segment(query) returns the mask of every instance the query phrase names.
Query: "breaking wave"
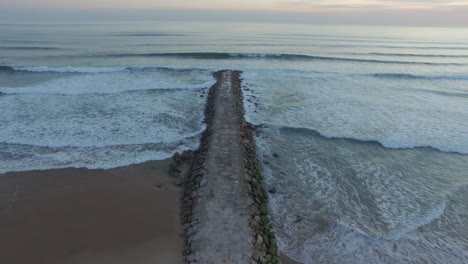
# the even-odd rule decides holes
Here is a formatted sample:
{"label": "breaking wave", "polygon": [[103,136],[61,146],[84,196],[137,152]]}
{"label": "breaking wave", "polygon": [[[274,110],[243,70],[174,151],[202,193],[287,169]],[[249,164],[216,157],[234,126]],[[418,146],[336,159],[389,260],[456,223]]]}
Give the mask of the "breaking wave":
{"label": "breaking wave", "polygon": [[131,53],[109,54],[100,55],[106,57],[170,57],[186,59],[213,59],[217,60],[240,59],[269,59],[273,60],[298,61],[312,61],[316,60],[327,61],[340,61],[357,62],[372,63],[395,64],[405,64],[428,65],[468,65],[463,63],[446,63],[424,62],[397,61],[383,60],[361,59],[350,58],[334,57],[318,56],[299,54],[283,54],[261,53],[236,53],[214,52],[183,52],[179,53]]}
{"label": "breaking wave", "polygon": [[460,145],[458,146],[435,146],[420,144],[416,142],[401,141],[399,142],[382,140],[380,139],[376,140],[363,137],[350,137],[343,135],[334,135],[320,132],[316,130],[308,128],[302,127],[281,126],[270,124],[263,124],[259,125],[278,129],[283,129],[311,135],[319,136],[331,139],[344,139],[353,141],[364,142],[370,144],[377,144],[383,147],[390,149],[405,149],[424,148],[431,149],[442,152],[464,154],[468,154],[468,147]]}

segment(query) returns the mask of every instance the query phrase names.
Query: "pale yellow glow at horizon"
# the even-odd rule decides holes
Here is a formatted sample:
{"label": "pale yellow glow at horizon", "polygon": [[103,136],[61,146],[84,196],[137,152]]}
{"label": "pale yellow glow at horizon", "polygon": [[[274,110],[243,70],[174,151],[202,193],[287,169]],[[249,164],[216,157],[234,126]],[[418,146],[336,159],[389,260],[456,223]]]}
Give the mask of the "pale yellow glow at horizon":
{"label": "pale yellow glow at horizon", "polygon": [[79,1],[73,0],[0,0],[0,8],[29,8],[52,9],[143,9],[147,8],[158,9],[166,8],[185,9],[225,9],[248,10],[287,11],[328,11],[332,10],[339,11],[350,11],[358,9],[442,9],[461,7],[460,6],[468,7],[468,0],[450,0],[446,1],[422,0],[414,0],[410,1],[398,0],[223,0],[173,0],[169,1],[157,0],[83,0]]}

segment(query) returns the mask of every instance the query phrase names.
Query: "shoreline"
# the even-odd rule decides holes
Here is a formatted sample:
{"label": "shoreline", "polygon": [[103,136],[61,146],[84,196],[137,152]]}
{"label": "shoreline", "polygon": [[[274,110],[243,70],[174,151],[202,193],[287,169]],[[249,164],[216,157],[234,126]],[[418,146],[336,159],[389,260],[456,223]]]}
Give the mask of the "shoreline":
{"label": "shoreline", "polygon": [[[9,172],[0,174],[0,216],[0,232],[7,235],[0,237],[0,263],[28,263],[98,264],[157,263],[161,261],[168,264],[182,263],[183,241],[180,223],[180,188],[175,185],[181,175],[167,175],[174,159],[158,160],[109,169],[97,169],[75,168],[37,170],[17,172]],[[102,198],[109,190],[109,185],[121,190],[128,184],[148,190],[150,188],[155,190],[155,196],[164,196],[164,199],[151,204],[158,213],[156,220],[153,216],[154,227],[144,227],[154,230],[153,239],[143,236],[140,241],[127,235],[120,241],[103,244],[105,230],[98,231],[94,228],[84,229],[83,223],[79,223],[80,217],[91,220],[112,221],[115,227],[109,227],[106,233],[113,231],[118,227],[131,231],[130,223],[115,223],[115,217],[109,220],[110,216],[89,214],[90,198],[82,195],[99,192],[101,206],[114,204],[122,209],[117,203],[125,201],[125,197],[114,197],[120,201],[112,201],[112,197]],[[78,215],[66,216],[65,212],[72,199],[84,199],[82,206],[70,208]],[[283,264],[302,264],[279,252],[279,258]],[[102,242],[89,246],[85,245],[90,238],[91,231],[97,231],[93,236]],[[56,234],[52,225],[67,225],[68,231],[59,228],[64,234]],[[84,233],[80,240],[74,231],[79,229]],[[51,203],[49,209],[53,208],[57,212],[43,211],[49,206],[43,202]],[[144,200],[133,199],[134,203],[141,205]],[[44,229],[42,223],[47,220],[50,226]],[[30,222],[20,221],[22,217],[28,218]],[[72,236],[72,241],[67,241],[68,234]],[[19,200],[21,208],[15,208]],[[32,201],[35,197],[42,201]],[[40,236],[49,237],[41,240]],[[36,220],[42,222],[35,225]],[[131,200],[127,194],[126,200]],[[113,235],[112,239],[119,239]],[[158,191],[167,193],[158,194]],[[115,178],[109,181],[109,177]],[[147,184],[144,188],[141,184]],[[77,219],[69,219],[73,216]],[[75,244],[81,244],[80,248]],[[59,196],[64,199],[58,200]],[[87,211],[88,215],[83,215]]]}
{"label": "shoreline", "polygon": [[33,263],[43,264],[58,263],[64,264],[95,263],[106,264],[135,263],[140,264],[155,263],[182,264],[183,240],[180,235],[181,231],[179,216],[179,208],[180,188],[175,185],[175,179],[168,176],[168,171],[172,158],[161,161],[154,161],[106,170],[75,168],[0,173],[0,235],[0,263],[28,264]]}

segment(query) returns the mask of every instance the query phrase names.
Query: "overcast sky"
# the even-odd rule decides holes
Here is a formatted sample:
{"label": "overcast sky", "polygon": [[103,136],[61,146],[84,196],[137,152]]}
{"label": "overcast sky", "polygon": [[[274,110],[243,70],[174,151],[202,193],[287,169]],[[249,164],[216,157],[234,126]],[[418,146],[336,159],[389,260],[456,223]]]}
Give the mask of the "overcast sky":
{"label": "overcast sky", "polygon": [[439,9],[450,8],[460,6],[468,6],[468,0],[448,0],[444,1],[430,0],[411,0],[407,1],[403,0],[163,0],[60,0],[0,0],[0,8],[60,8],[102,9],[119,8],[123,9],[134,8],[201,8],[230,9],[234,8],[239,9],[248,9],[267,10],[310,11],[338,9],[373,8],[402,9]]}
{"label": "overcast sky", "polygon": [[[0,20],[17,19],[27,19],[41,18],[66,17],[72,13],[71,17],[78,18],[79,14],[104,13],[110,17],[112,13],[121,15],[126,13],[126,19],[130,18],[131,14],[138,18],[151,17],[150,13],[160,14],[160,18],[169,13],[174,19],[193,16],[193,18],[204,16],[208,18],[218,17],[212,13],[225,14],[241,14],[242,19],[254,20],[255,17],[261,20],[274,20],[276,14],[280,22],[288,21],[313,22],[323,21],[341,23],[382,24],[447,25],[468,25],[468,0],[448,0],[444,1],[432,0],[293,0],[157,0],[0,0]],[[221,14],[221,18],[226,16]]]}

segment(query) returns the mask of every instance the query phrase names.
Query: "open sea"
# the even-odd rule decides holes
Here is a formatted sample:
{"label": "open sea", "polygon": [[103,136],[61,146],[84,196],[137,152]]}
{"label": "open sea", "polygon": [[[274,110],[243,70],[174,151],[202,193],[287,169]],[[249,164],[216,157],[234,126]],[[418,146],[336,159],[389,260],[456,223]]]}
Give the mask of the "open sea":
{"label": "open sea", "polygon": [[197,148],[199,137],[204,129],[203,116],[207,89],[215,82],[210,72],[222,69],[242,70],[247,121],[262,126],[257,137],[258,152],[270,199],[271,217],[281,250],[293,258],[306,263],[468,263],[468,29],[456,28],[349,26],[196,22],[154,22],[148,23],[26,24],[0,24],[0,98],[0,172],[71,167],[109,168],[168,158],[178,151]]}

